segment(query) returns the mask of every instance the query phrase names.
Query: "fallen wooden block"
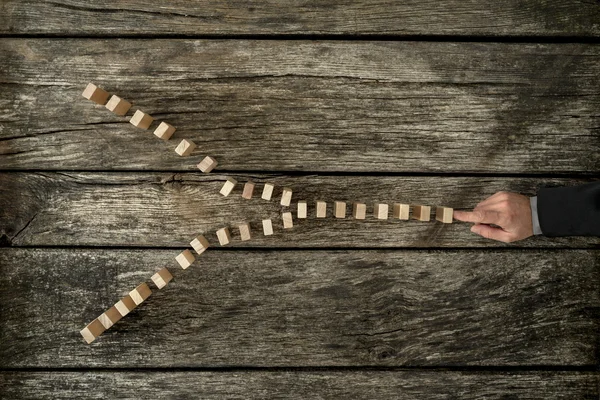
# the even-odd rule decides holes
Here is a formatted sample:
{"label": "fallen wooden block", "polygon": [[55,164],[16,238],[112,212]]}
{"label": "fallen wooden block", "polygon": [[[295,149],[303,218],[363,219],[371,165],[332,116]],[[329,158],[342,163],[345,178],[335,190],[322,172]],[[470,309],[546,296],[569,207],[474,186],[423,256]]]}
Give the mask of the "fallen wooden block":
{"label": "fallen wooden block", "polygon": [[146,283],[143,283],[139,285],[129,293],[129,295],[132,299],[136,305],[139,305],[149,297],[152,293],[151,289],[149,287]]}
{"label": "fallen wooden block", "polygon": [[247,199],[251,199],[252,197],[255,186],[255,183],[249,181],[244,184],[244,186],[242,196],[242,198]]}
{"label": "fallen wooden block", "polygon": [[283,206],[290,206],[291,201],[292,197],[292,189],[288,188],[283,188],[281,200],[280,204]]}
{"label": "fallen wooden block", "polygon": [[353,206],[353,213],[352,211],[353,218],[358,219],[365,219],[366,217],[366,204],[362,203],[354,203]]}
{"label": "fallen wooden block", "polygon": [[203,235],[199,235],[194,239],[190,242],[190,244],[194,250],[195,250],[198,255],[202,254],[210,245],[208,241]]}
{"label": "fallen wooden block", "polygon": [[136,110],[136,111],[130,120],[130,123],[135,126],[142,129],[148,129],[154,120],[150,115],[145,113],[140,110]]}
{"label": "fallen wooden block", "polygon": [[134,309],[136,308],[136,305],[130,295],[127,295],[120,300],[120,301],[115,304],[115,307],[118,311],[123,317],[125,316]]}
{"label": "fallen wooden block", "polygon": [[382,203],[378,203],[374,205],[374,216],[378,219],[388,219],[389,213],[389,205],[387,204]]}
{"label": "fallen wooden block", "polygon": [[262,194],[262,199],[267,200],[271,200],[274,188],[274,185],[270,183],[265,183],[264,188]]}
{"label": "fallen wooden block", "polygon": [[105,105],[110,95],[108,92],[98,87],[92,83],[89,83],[83,92],[82,96],[89,100],[101,105]]}
{"label": "fallen wooden block", "polygon": [[213,158],[209,156],[207,156],[196,166],[204,173],[208,173],[212,171],[218,164],[218,162]]}
{"label": "fallen wooden block", "polygon": [[175,150],[175,152],[181,156],[189,156],[193,151],[196,147],[195,143],[190,140],[184,139],[178,144],[178,145]]}
{"label": "fallen wooden block", "polygon": [[169,140],[173,134],[175,132],[176,128],[169,124],[165,122],[161,122],[154,132],[154,135],[163,140]]}
{"label": "fallen wooden block", "polygon": [[80,332],[86,342],[90,344],[106,330],[102,324],[98,319],[95,319],[82,330]]}
{"label": "fallen wooden block", "polygon": [[195,260],[195,259],[194,255],[190,251],[186,249],[176,257],[176,261],[178,262],[182,269],[187,269]]}
{"label": "fallen wooden block", "polygon": [[237,183],[237,181],[236,180],[232,178],[228,178],[221,189],[220,192],[223,196],[228,196],[232,191]]}
{"label": "fallen wooden block", "polygon": [[122,318],[122,316],[117,309],[116,306],[114,306],[108,309],[108,310],[98,317],[98,319],[105,329],[109,329],[111,327]]}
{"label": "fallen wooden block", "polygon": [[247,241],[251,239],[250,228],[250,227],[249,223],[244,223],[239,225],[240,236],[242,241]]}
{"label": "fallen wooden block", "polygon": [[425,221],[430,221],[431,206],[418,205],[414,205],[413,208],[413,213],[412,218],[417,220],[427,222]]}
{"label": "fallen wooden block", "polygon": [[317,200],[316,203],[316,217],[319,218],[325,218],[326,216],[327,207],[327,203],[324,201]]}
{"label": "fallen wooden block", "polygon": [[151,277],[152,280],[158,289],[161,289],[167,285],[173,278],[172,274],[169,271],[166,267],[160,270]]}
{"label": "fallen wooden block", "polygon": [[120,96],[113,95],[108,102],[105,107],[109,110],[115,114],[119,116],[124,116],[128,112],[132,105],[131,103],[119,97]]}
{"label": "fallen wooden block", "polygon": [[216,232],[219,242],[221,246],[224,246],[230,243],[231,239],[231,235],[229,229],[226,227],[220,229]]}
{"label": "fallen wooden block", "polygon": [[302,201],[298,201],[297,208],[297,218],[302,219],[308,218],[307,217],[307,201],[305,200],[300,200]]}
{"label": "fallen wooden block", "polygon": [[266,219],[266,220],[262,220],[263,230],[265,236],[269,235],[273,235],[272,219]]}
{"label": "fallen wooden block", "polygon": [[452,223],[453,221],[453,208],[438,206],[436,208],[436,220],[441,222],[444,223]]}
{"label": "fallen wooden block", "polygon": [[335,218],[346,218],[346,202],[336,201],[334,203],[334,214]]}
{"label": "fallen wooden block", "polygon": [[410,205],[408,204],[395,203],[393,206],[393,218],[395,218],[403,220],[409,220]]}
{"label": "fallen wooden block", "polygon": [[292,213],[290,212],[284,212],[283,214],[282,212],[282,217],[284,229],[294,228],[293,227],[293,220]]}

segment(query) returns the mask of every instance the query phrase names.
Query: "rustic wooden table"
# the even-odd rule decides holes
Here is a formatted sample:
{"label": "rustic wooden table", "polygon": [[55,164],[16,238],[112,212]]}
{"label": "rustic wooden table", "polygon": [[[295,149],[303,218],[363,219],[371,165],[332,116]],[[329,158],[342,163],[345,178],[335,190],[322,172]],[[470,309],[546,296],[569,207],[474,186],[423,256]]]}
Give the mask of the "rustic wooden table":
{"label": "rustic wooden table", "polygon": [[[597,399],[599,395],[600,323],[600,241],[596,238],[534,238],[508,245],[471,235],[467,225],[394,221],[314,220],[298,221],[289,233],[279,226],[279,203],[240,199],[240,187],[226,199],[217,193],[226,176],[293,187],[296,199],[421,203],[467,209],[499,189],[532,195],[542,185],[565,185],[597,179],[600,172],[600,3],[594,2],[491,0],[435,2],[160,1],[3,0],[0,11],[0,398],[322,398],[479,399],[484,398]],[[139,283],[166,265],[176,272],[174,281],[88,346],[78,331]],[[275,235],[241,243],[235,235],[232,247],[210,249],[188,270],[177,269],[174,259],[196,233],[205,233],[214,244],[217,227],[275,217]],[[87,82],[96,83],[178,129],[167,144],[80,96]],[[190,138],[200,146],[190,158],[181,158],[172,151],[180,138]],[[206,153],[219,159],[219,167],[207,176],[194,167]]]}

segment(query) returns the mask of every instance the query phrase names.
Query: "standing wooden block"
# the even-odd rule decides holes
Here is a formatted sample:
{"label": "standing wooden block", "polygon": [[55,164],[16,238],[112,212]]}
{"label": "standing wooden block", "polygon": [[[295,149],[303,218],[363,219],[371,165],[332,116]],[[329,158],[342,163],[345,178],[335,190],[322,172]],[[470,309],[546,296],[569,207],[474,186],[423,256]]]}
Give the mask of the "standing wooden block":
{"label": "standing wooden block", "polygon": [[223,196],[228,196],[232,191],[237,183],[237,181],[236,180],[232,178],[228,178],[221,189],[220,192]]}
{"label": "standing wooden block", "polygon": [[128,295],[127,295],[114,305],[116,306],[115,307],[118,311],[123,317],[125,316],[135,308],[136,308],[136,305],[132,298]]}
{"label": "standing wooden block", "polygon": [[317,200],[316,203],[316,217],[319,218],[326,218],[327,204],[325,201],[321,201]]}
{"label": "standing wooden block", "polygon": [[264,188],[262,194],[262,199],[267,200],[271,200],[274,188],[274,185],[270,183],[265,183]]}
{"label": "standing wooden block", "polygon": [[175,150],[175,152],[181,156],[189,156],[193,151],[196,147],[195,143],[190,140],[184,139],[178,144],[178,145]]}
{"label": "standing wooden block", "polygon": [[394,203],[393,208],[393,218],[395,218],[403,220],[408,220],[409,218],[410,207],[409,204]]}
{"label": "standing wooden block", "polygon": [[358,219],[365,219],[366,217],[366,204],[362,203],[354,203],[353,206],[353,213],[352,211],[353,218]]}
{"label": "standing wooden block", "polygon": [[216,232],[219,242],[221,246],[224,246],[230,243],[231,239],[231,235],[229,229],[226,227],[220,229]]}
{"label": "standing wooden block", "polygon": [[281,200],[280,204],[283,206],[290,206],[291,201],[292,197],[292,189],[288,188],[283,188]]}
{"label": "standing wooden block", "polygon": [[108,92],[98,87],[92,83],[89,83],[82,94],[85,98],[94,102],[101,105],[105,105],[110,95]]}
{"label": "standing wooden block", "polygon": [[388,204],[378,203],[374,205],[374,216],[378,219],[388,219],[389,213],[389,208]]}
{"label": "standing wooden block", "polygon": [[136,305],[139,305],[149,297],[152,293],[151,289],[149,287],[146,283],[142,283],[129,293],[129,295],[132,299]]}
{"label": "standing wooden block", "polygon": [[250,227],[249,223],[244,223],[240,225],[239,226],[240,236],[242,241],[247,241],[251,239],[250,228]]}
{"label": "standing wooden block", "polygon": [[160,270],[151,277],[152,280],[159,290],[160,289],[161,289],[167,285],[173,278],[172,274],[169,271],[166,267]]}
{"label": "standing wooden block", "polygon": [[272,219],[267,219],[266,220],[262,220],[263,227],[263,231],[265,236],[269,235],[273,235]]}
{"label": "standing wooden block", "polygon": [[294,228],[293,227],[293,220],[292,213],[290,212],[284,212],[283,214],[282,212],[282,217],[284,229]]}
{"label": "standing wooden block", "polygon": [[190,251],[186,249],[176,257],[176,260],[182,268],[183,269],[187,269],[195,260],[195,259],[194,255]]}
{"label": "standing wooden block", "polygon": [[140,110],[137,110],[134,114],[130,120],[130,123],[135,126],[142,129],[148,129],[154,120],[150,115],[145,113]]}
{"label": "standing wooden block", "polygon": [[117,309],[115,305],[101,315],[98,319],[104,327],[105,329],[109,329],[111,327],[122,318],[122,316]]}
{"label": "standing wooden block", "polygon": [[209,156],[207,156],[196,166],[204,173],[208,173],[212,171],[218,164],[218,162],[213,158]]}
{"label": "standing wooden block", "polygon": [[346,202],[336,201],[334,203],[334,214],[335,218],[346,218]]}
{"label": "standing wooden block", "polygon": [[173,134],[175,132],[176,128],[169,124],[165,122],[161,122],[154,132],[154,135],[163,140],[169,140]]}
{"label": "standing wooden block", "polygon": [[203,253],[209,246],[209,242],[208,241],[203,235],[200,235],[190,242],[190,244],[196,252],[199,255]]}
{"label": "standing wooden block", "polygon": [[297,218],[301,218],[303,219],[307,218],[307,201],[305,200],[300,200],[302,201],[298,201]]}
{"label": "standing wooden block", "polygon": [[413,214],[412,218],[417,220],[427,222],[425,221],[430,221],[431,206],[415,205],[413,207]]}
{"label": "standing wooden block", "polygon": [[242,196],[242,198],[247,199],[251,199],[252,197],[255,186],[255,183],[249,181],[244,184],[244,186]]}
{"label": "standing wooden block", "polygon": [[108,102],[105,107],[111,111],[115,114],[119,116],[124,116],[128,112],[132,105],[132,104],[116,95],[113,95]]}
{"label": "standing wooden block", "polygon": [[82,330],[80,332],[87,344],[91,343],[106,330],[102,324],[98,319],[95,319]]}
{"label": "standing wooden block", "polygon": [[436,220],[439,221],[443,223],[452,223],[453,221],[453,208],[439,206],[437,207],[436,208]]}

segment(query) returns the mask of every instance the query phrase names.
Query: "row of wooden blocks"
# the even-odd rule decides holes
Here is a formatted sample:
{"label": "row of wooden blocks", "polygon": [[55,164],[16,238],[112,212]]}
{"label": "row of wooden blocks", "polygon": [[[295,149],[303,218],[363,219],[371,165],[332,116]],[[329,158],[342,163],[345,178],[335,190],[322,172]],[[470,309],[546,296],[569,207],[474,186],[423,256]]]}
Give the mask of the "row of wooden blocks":
{"label": "row of wooden blocks", "polygon": [[[224,196],[229,196],[239,182],[232,178],[228,178],[219,192]],[[291,188],[283,187],[280,204],[283,206],[290,206],[293,192]],[[252,199],[256,183],[249,181],[244,184],[242,194],[242,198],[247,199]],[[275,185],[271,183],[265,183],[263,189],[261,196],[262,199],[270,201],[274,193]]]}

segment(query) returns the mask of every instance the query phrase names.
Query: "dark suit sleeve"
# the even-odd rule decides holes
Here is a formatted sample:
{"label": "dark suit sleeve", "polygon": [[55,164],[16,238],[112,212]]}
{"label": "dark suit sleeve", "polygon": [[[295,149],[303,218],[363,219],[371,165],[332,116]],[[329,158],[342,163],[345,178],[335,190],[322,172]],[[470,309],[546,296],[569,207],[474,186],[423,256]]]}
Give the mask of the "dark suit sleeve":
{"label": "dark suit sleeve", "polygon": [[542,234],[546,236],[600,236],[600,181],[579,186],[569,187],[543,188],[539,190],[537,195],[538,215]]}

